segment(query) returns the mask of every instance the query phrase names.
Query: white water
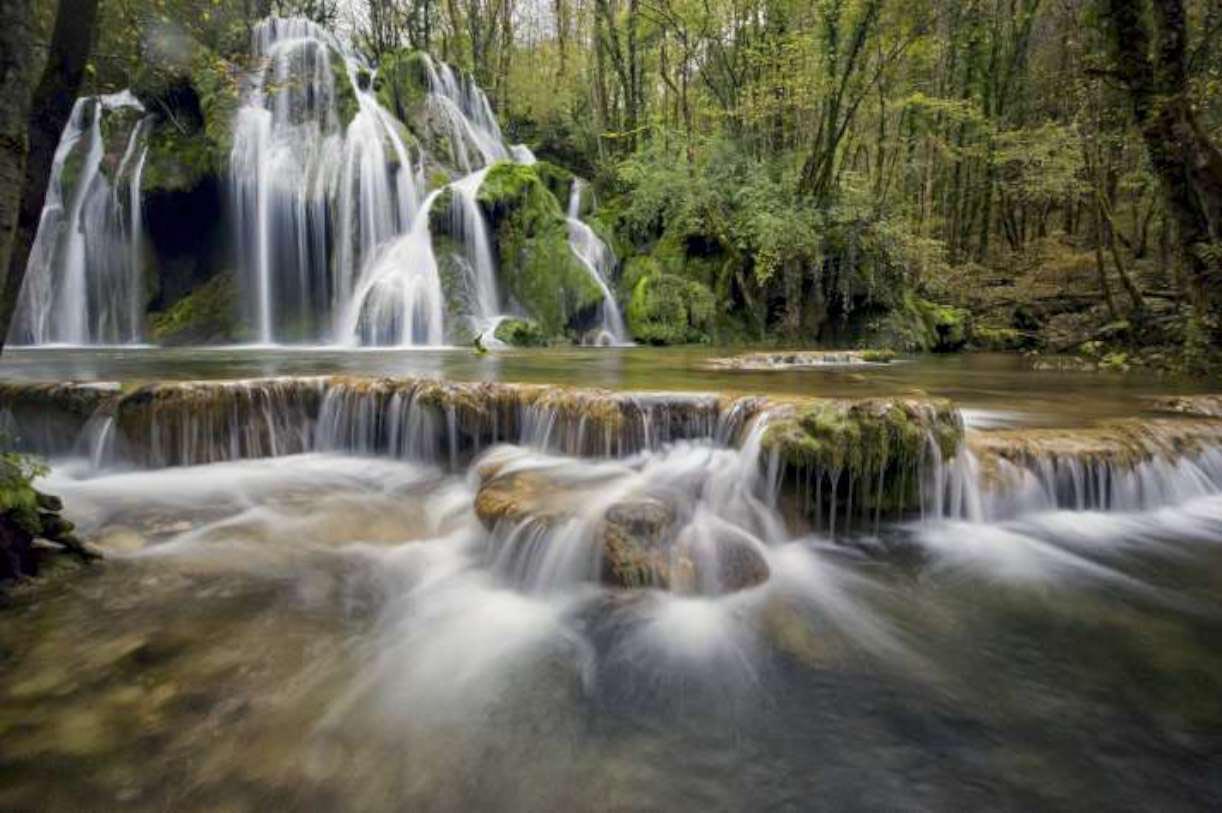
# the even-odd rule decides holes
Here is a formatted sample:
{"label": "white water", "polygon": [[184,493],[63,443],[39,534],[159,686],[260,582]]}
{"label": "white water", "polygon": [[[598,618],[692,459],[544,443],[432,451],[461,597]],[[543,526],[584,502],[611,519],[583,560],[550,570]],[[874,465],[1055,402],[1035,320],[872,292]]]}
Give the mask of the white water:
{"label": "white water", "polygon": [[600,309],[601,324],[595,344],[628,345],[627,333],[621,312],[607,281],[616,261],[610,249],[580,217],[581,196],[584,184],[580,179],[574,178],[567,207],[567,219],[570,247],[603,293],[603,302]]}
{"label": "white water", "polygon": [[[147,123],[143,120],[132,127],[120,158],[109,173],[103,167],[108,151],[118,147],[103,142],[102,118],[125,111],[144,111],[129,91],[114,95],[78,98],[55,152],[48,190],[9,337],[13,344],[115,345],[140,342],[143,335],[143,234],[140,187],[146,153]],[[74,186],[65,189],[64,168],[73,160],[77,168]]]}
{"label": "white water", "polygon": [[379,249],[370,260],[342,315],[339,336],[348,342],[364,345],[439,345],[444,343],[444,307],[443,294],[429,231],[429,213],[439,192],[435,191],[426,198],[409,232]]}
{"label": "white water", "polygon": [[[255,336],[262,343],[332,337],[350,309],[363,271],[385,256],[387,243],[408,229],[421,204],[409,153],[391,117],[357,81],[356,74],[367,67],[329,32],[306,20],[270,18],[258,24],[253,33],[253,51],[260,64],[249,77],[244,102],[236,117],[230,172],[240,270],[249,300]],[[346,128],[341,121],[341,99],[354,98],[358,109]],[[370,335],[413,337],[390,325],[374,325]]]}

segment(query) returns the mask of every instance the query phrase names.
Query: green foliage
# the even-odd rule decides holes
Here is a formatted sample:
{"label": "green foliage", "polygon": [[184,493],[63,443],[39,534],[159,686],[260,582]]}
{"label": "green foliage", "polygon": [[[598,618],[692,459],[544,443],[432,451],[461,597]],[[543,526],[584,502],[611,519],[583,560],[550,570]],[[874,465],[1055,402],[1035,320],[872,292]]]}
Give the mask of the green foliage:
{"label": "green foliage", "polygon": [[633,289],[626,313],[628,329],[636,340],[649,344],[662,345],[703,342],[710,341],[709,331],[713,321],[716,305],[714,295],[700,283],[664,273],[655,273],[640,278]]}
{"label": "green foliage", "polygon": [[548,338],[538,323],[532,320],[512,319],[501,320],[494,333],[495,338],[509,345],[519,347],[534,347],[543,346],[548,343]]}
{"label": "green foliage", "polygon": [[910,292],[905,292],[896,308],[883,319],[877,333],[888,345],[912,351],[931,352],[949,352],[961,349],[967,342],[970,329],[970,315],[964,309],[938,304],[919,297]]}

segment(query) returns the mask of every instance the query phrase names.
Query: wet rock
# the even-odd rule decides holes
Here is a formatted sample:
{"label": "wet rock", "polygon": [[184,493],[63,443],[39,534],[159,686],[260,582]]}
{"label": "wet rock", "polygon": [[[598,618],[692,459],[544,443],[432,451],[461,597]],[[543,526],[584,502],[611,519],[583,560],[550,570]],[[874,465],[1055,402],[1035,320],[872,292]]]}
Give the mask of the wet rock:
{"label": "wet rock", "polygon": [[713,359],[708,362],[709,366],[720,369],[754,371],[799,368],[862,366],[888,364],[897,357],[894,351],[883,349],[868,350],[826,351],[796,351],[751,353],[730,357]]}
{"label": "wet rock", "polygon": [[675,515],[670,506],[658,500],[646,498],[617,503],[606,510],[599,532],[601,555],[600,578],[606,584],[628,588],[652,587],[669,588],[677,581],[695,581],[689,574],[694,572],[692,561],[671,548]]}

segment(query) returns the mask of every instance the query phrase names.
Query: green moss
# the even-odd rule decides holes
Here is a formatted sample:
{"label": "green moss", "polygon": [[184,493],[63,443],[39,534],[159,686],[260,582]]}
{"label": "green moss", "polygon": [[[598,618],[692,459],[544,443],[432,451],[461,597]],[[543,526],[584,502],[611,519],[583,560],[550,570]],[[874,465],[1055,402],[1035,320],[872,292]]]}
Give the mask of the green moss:
{"label": "green moss", "polygon": [[505,319],[498,325],[494,335],[496,339],[512,346],[525,347],[531,347],[544,346],[549,342],[540,325],[532,320],[510,319]]}
{"label": "green moss", "polygon": [[238,301],[236,287],[232,274],[224,273],[218,275],[177,302],[166,311],[150,314],[150,337],[159,344],[172,345],[215,343],[239,340],[243,337],[237,318]]}
{"label": "green moss", "polygon": [[423,52],[404,48],[382,57],[374,83],[374,90],[379,103],[403,122],[410,122],[415,119],[429,91],[426,57]]}
{"label": "green moss", "polygon": [[571,172],[564,168],[547,161],[538,161],[534,166],[535,171],[549,191],[567,212],[568,204],[575,176]]}
{"label": "green moss", "polygon": [[906,350],[928,352],[952,352],[963,348],[967,342],[970,330],[969,313],[961,308],[937,304],[906,291],[901,298],[898,305],[882,322],[881,338],[889,344]]}
{"label": "green moss", "polygon": [[195,189],[206,178],[216,174],[219,161],[214,145],[202,131],[184,133],[168,122],[153,129],[148,142],[148,150],[142,177],[142,189],[145,193],[156,191],[184,192]]}
{"label": "green moss", "polygon": [[709,341],[708,331],[713,321],[716,304],[712,293],[700,283],[663,273],[652,273],[639,278],[634,286],[627,310],[627,326],[635,339],[644,343],[666,345]]}
{"label": "green moss", "polygon": [[359,102],[347,71],[346,63],[342,55],[332,52],[330,61],[335,91],[336,108],[341,128],[345,128],[349,125],[359,112]]}
{"label": "green moss", "polygon": [[919,479],[930,456],[931,443],[944,459],[954,455],[963,439],[962,421],[949,402],[941,400],[870,399],[861,402],[831,401],[807,405],[769,423],[762,443],[765,451],[776,455],[792,478],[791,487],[805,488],[810,473],[834,483],[836,496],[830,491],[802,495],[802,502],[814,510],[824,510],[856,493],[857,508],[867,507],[873,511],[902,512],[919,508]]}
{"label": "green moss", "polygon": [[1027,340],[1023,333],[1015,328],[999,327],[991,327],[977,324],[972,326],[971,333],[971,344],[977,349],[1000,350],[1015,350],[1023,348],[1027,344]]}
{"label": "green moss", "polygon": [[894,360],[897,355],[895,351],[888,349],[870,349],[861,352],[860,356],[863,361],[873,363],[888,363]]}
{"label": "green moss", "polygon": [[500,162],[490,169],[478,193],[478,200],[491,225],[497,248],[501,282],[509,293],[540,325],[548,337],[559,337],[572,327],[575,319],[598,305],[602,299],[601,290],[573,254],[568,244],[567,225],[558,203],[531,166]]}

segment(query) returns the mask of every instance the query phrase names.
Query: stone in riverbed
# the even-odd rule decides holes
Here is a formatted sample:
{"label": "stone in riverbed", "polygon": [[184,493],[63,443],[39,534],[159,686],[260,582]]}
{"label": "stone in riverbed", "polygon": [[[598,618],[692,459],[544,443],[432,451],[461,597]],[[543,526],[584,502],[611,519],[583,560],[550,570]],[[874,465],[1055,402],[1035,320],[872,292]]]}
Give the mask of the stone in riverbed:
{"label": "stone in riverbed", "polygon": [[[751,539],[728,532],[716,532],[709,538],[685,532],[673,506],[654,497],[636,496],[615,502],[604,511],[593,530],[593,541],[599,552],[598,580],[608,586],[625,589],[658,588],[684,593],[719,594],[745,589],[765,582],[769,576],[768,564]],[[550,528],[579,516],[588,495],[583,488],[559,481],[541,470],[505,471],[495,463],[479,470],[483,481],[476,498],[474,510],[486,527],[495,531],[502,521],[516,525],[528,521]]]}

